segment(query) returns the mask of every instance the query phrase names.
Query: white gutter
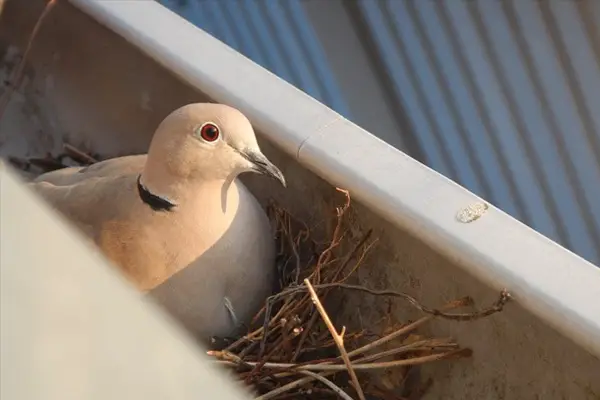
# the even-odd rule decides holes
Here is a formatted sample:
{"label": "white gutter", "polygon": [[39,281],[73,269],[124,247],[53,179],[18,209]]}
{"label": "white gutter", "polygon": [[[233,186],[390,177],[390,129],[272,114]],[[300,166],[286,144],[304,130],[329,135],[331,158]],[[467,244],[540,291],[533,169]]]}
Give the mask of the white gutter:
{"label": "white gutter", "polygon": [[392,223],[416,235],[429,245],[448,256],[484,282],[496,288],[508,288],[518,303],[588,350],[600,356],[600,269],[514,219],[491,205],[482,217],[471,223],[460,223],[456,217],[458,211],[481,200],[477,196],[390,146],[343,118],[333,111],[154,1],[131,1],[69,0],[74,4],[123,37],[165,67],[215,100],[238,108],[250,118],[255,127],[286,152],[296,157],[300,163],[331,183],[348,189],[356,199]]}

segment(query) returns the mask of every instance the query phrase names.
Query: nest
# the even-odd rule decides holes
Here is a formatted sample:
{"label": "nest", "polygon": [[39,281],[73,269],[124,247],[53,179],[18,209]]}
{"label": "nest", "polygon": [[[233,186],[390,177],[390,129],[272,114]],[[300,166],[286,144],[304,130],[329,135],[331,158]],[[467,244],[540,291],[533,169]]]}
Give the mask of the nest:
{"label": "nest", "polygon": [[[217,363],[233,368],[239,379],[256,390],[255,400],[294,398],[393,399],[420,398],[432,381],[405,385],[411,370],[426,363],[469,357],[472,350],[462,347],[450,338],[427,338],[415,333],[418,328],[436,317],[460,321],[471,321],[499,312],[510,298],[508,292],[502,291],[497,301],[491,306],[480,311],[468,313],[452,313],[450,310],[473,305],[473,300],[468,297],[455,300],[437,309],[427,307],[408,294],[391,290],[376,291],[363,286],[349,284],[376,241],[369,231],[353,243],[344,230],[345,218],[350,206],[350,195],[346,190],[336,189],[345,195],[343,206],[335,208],[335,226],[329,240],[320,244],[312,238],[310,229],[284,209],[275,204],[268,206],[269,213],[277,228],[277,239],[280,251],[280,262],[281,291],[267,299],[263,308],[254,318],[255,329],[222,349],[207,352]],[[365,296],[382,296],[402,299],[425,314],[421,319],[406,323],[394,322],[390,315],[385,315],[378,325],[384,326],[379,335],[364,329],[349,331],[344,326],[338,331],[323,305],[335,290],[355,291]]]}
{"label": "nest", "polygon": [[[406,293],[389,290],[378,291],[363,286],[350,284],[376,241],[369,231],[357,239],[352,239],[345,229],[347,213],[351,206],[350,195],[346,190],[336,189],[344,195],[343,204],[335,209],[332,232],[328,240],[320,242],[314,238],[309,227],[274,202],[266,208],[277,231],[279,284],[281,290],[267,299],[264,306],[253,319],[247,334],[236,339],[214,338],[212,350],[208,351],[215,363],[232,369],[239,380],[254,390],[257,400],[296,398],[391,399],[420,398],[432,382],[408,383],[408,378],[413,371],[428,363],[469,357],[472,350],[462,347],[450,338],[427,338],[417,333],[418,328],[435,318],[442,318],[460,321],[472,321],[500,312],[511,296],[504,290],[492,306],[476,312],[456,313],[451,310],[472,305],[474,301],[467,297],[455,300],[437,309],[427,307]],[[422,318],[405,323],[397,323],[388,313],[376,326],[383,327],[378,333],[362,328],[351,331],[343,327],[338,331],[322,303],[327,303],[335,291],[355,291],[362,296],[383,296],[389,299],[400,299],[425,314]],[[62,154],[24,160],[11,158],[12,164],[31,173],[33,168],[41,172],[63,168],[73,164],[88,165],[95,163],[97,158],[66,143]]]}

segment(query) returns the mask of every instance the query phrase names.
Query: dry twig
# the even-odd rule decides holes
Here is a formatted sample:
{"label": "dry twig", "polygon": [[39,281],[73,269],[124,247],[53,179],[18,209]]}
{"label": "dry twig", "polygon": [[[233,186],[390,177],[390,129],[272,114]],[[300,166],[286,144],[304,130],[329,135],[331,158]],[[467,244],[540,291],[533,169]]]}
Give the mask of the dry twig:
{"label": "dry twig", "polygon": [[63,144],[63,148],[66,154],[67,154],[72,158],[82,163],[87,164],[93,164],[99,162],[95,158],[88,154],[67,143]]}
{"label": "dry twig", "polygon": [[[373,370],[407,366],[418,365],[430,362],[457,357],[469,357],[471,354],[471,350],[462,348],[428,355],[399,360],[383,362],[373,362],[355,363],[351,364],[352,370]],[[217,360],[215,363],[233,366],[241,366],[254,367],[260,364],[263,368],[293,371],[333,371],[337,372],[344,371],[348,371],[348,366],[344,364],[334,364],[330,361],[320,362],[321,361],[303,364],[287,363],[278,363],[268,362],[264,363],[244,361],[232,357],[228,360]],[[221,352],[210,351],[206,354],[216,357],[223,356]]]}
{"label": "dry twig", "polygon": [[[275,398],[282,394],[290,391],[307,384],[314,380],[315,377],[309,376],[291,382],[285,385],[279,387],[261,396],[256,397],[254,400],[267,400]],[[329,376],[334,374],[330,372],[329,373],[319,374],[323,377]]]}
{"label": "dry twig", "polygon": [[307,371],[301,371],[301,374],[306,375],[320,381],[333,390],[335,394],[336,394],[340,397],[345,400],[353,400],[349,395],[336,385],[322,375],[306,370]]}
{"label": "dry twig", "polygon": [[333,325],[326,311],[320,301],[316,293],[309,280],[305,278],[304,282],[310,293],[311,298],[323,320],[330,332],[340,352],[342,359],[343,359],[353,383],[355,389],[360,399],[365,400],[365,397],[347,352],[344,345],[344,339],[345,327],[342,328],[342,332],[338,333],[336,329]]}

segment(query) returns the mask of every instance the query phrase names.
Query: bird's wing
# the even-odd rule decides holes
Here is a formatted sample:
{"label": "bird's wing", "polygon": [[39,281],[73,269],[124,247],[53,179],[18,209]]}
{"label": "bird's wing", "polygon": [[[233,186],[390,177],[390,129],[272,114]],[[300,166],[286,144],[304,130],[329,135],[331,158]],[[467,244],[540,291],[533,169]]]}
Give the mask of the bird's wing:
{"label": "bird's wing", "polygon": [[135,188],[135,175],[130,174],[126,175],[117,175],[105,177],[91,176],[86,179],[80,178],[74,183],[69,185],[55,184],[49,181],[35,181],[27,185],[40,195],[53,207],[77,224],[96,224],[103,219],[115,219],[127,214],[132,205],[132,192]]}
{"label": "bird's wing", "polygon": [[142,203],[137,192],[137,173],[104,177],[92,176],[68,186],[55,185],[45,181],[29,183],[28,185],[69,221],[82,231],[85,237],[96,244],[107,258],[140,290],[145,291],[155,286],[165,279],[165,266],[169,264],[171,252],[164,249],[164,227],[172,225],[169,221],[175,216],[160,214],[157,225],[156,212]]}
{"label": "bird's wing", "polygon": [[146,155],[132,155],[105,160],[86,167],[72,167],[64,168],[43,174],[36,178],[33,182],[46,182],[58,186],[69,186],[94,178],[104,178],[133,173],[141,173],[146,159]]}

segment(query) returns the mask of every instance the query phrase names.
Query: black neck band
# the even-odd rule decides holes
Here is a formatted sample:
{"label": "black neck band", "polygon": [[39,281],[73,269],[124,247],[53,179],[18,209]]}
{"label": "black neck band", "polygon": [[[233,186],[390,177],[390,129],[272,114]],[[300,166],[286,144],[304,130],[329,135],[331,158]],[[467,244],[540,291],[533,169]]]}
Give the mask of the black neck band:
{"label": "black neck band", "polygon": [[137,187],[140,198],[143,202],[149,206],[152,210],[157,211],[171,211],[176,205],[168,200],[154,194],[149,191],[141,182],[141,175],[139,175],[137,181]]}

